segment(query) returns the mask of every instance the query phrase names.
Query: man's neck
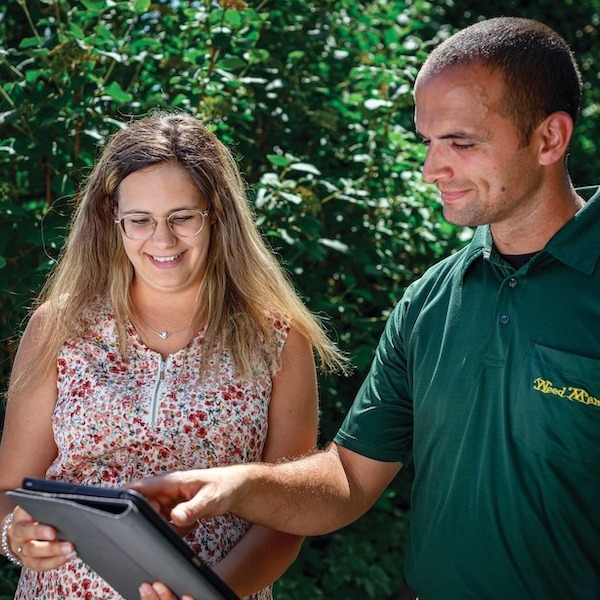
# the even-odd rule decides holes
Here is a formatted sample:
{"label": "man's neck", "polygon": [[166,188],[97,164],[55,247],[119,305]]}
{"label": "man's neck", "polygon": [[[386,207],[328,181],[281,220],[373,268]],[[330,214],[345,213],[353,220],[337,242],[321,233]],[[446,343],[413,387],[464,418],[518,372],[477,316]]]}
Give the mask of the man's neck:
{"label": "man's neck", "polygon": [[585,204],[584,200],[573,191],[555,202],[549,201],[547,206],[537,214],[533,214],[515,221],[491,224],[491,232],[494,244],[499,253],[505,255],[520,255],[534,253],[544,248],[547,243]]}

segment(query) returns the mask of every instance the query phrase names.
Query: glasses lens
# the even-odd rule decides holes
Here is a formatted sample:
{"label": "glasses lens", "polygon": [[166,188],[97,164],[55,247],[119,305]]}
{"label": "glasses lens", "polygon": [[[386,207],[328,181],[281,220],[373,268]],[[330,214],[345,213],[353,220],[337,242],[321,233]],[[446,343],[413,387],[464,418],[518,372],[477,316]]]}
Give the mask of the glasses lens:
{"label": "glasses lens", "polygon": [[202,212],[198,210],[183,210],[172,213],[168,218],[168,221],[172,230],[177,236],[184,237],[192,237],[198,234],[202,230],[204,222],[204,216]]}
{"label": "glasses lens", "polygon": [[155,228],[155,219],[151,216],[139,214],[125,216],[121,220],[121,225],[125,235],[131,239],[138,240],[148,239],[152,234]]}
{"label": "glasses lens", "polygon": [[[201,212],[200,210],[191,209],[173,212],[166,220],[173,234],[180,237],[193,237],[199,234],[203,228],[205,217],[208,211]],[[152,236],[157,226],[157,219],[151,215],[141,214],[133,214],[122,217],[119,222],[126,237],[133,240],[147,240]]]}

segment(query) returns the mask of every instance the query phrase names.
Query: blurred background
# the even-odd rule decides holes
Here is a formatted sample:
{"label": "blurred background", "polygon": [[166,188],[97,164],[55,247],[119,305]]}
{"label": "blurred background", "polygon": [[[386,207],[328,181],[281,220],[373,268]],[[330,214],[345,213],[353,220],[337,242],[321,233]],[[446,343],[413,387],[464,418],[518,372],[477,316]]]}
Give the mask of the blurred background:
{"label": "blurred background", "polygon": [[[386,318],[405,287],[433,262],[466,244],[472,231],[452,227],[441,218],[436,191],[422,182],[420,171],[425,149],[414,134],[412,85],[418,69],[431,48],[454,31],[483,17],[510,15],[537,18],[559,31],[570,43],[580,63],[585,84],[582,115],[572,145],[569,166],[576,187],[597,184],[596,162],[599,140],[600,0],[513,0],[494,3],[481,0],[375,0],[179,0],[4,0],[0,9],[0,357],[0,384],[5,392],[15,348],[32,300],[59,256],[73,207],[73,196],[86,177],[107,137],[130,119],[160,109],[185,111],[200,116],[233,151],[238,159],[261,230],[282,261],[302,298],[322,319],[356,366],[353,376],[321,378],[321,445],[333,437],[367,370]],[[330,535],[307,539],[297,561],[275,587],[277,600],[391,600],[403,587],[402,564],[410,507],[411,466],[406,467],[369,513],[350,527]],[[0,600],[12,598],[18,569],[0,561]]]}

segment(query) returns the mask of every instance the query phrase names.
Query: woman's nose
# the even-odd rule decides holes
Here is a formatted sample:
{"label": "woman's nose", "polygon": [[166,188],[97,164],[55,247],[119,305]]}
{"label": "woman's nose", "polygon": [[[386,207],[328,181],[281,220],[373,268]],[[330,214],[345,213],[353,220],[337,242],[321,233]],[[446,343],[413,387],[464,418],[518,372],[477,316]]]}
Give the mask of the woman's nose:
{"label": "woman's nose", "polygon": [[152,235],[153,242],[155,243],[172,244],[177,236],[174,234],[169,225],[166,218],[157,218],[156,221],[156,226]]}

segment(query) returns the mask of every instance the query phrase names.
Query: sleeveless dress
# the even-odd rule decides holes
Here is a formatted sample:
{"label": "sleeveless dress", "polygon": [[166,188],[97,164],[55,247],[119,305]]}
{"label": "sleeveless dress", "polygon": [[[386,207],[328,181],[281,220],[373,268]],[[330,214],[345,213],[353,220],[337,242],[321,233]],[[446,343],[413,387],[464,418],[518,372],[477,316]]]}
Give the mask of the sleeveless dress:
{"label": "sleeveless dress", "polygon": [[[251,379],[237,377],[229,351],[209,358],[211,365],[220,365],[206,376],[200,376],[199,351],[205,335],[201,330],[186,347],[163,360],[160,354],[146,347],[131,324],[127,324],[127,362],[120,352],[112,307],[105,302],[92,305],[86,316],[86,327],[81,336],[68,341],[58,355],[58,397],[52,420],[58,455],[46,473],[46,478],[105,487],[119,486],[136,479],[169,471],[205,468],[260,460],[267,434],[267,422],[273,375],[266,365],[257,365]],[[66,600],[80,598],[91,600],[120,600],[121,596],[76,557],[61,568],[40,573],[23,568],[15,597],[18,600]],[[234,515],[201,520],[201,526],[183,538],[208,565],[214,565],[229,553],[251,525]],[[280,354],[290,329],[288,322],[272,319]],[[272,600],[272,588],[268,587],[247,598],[253,600]]]}

